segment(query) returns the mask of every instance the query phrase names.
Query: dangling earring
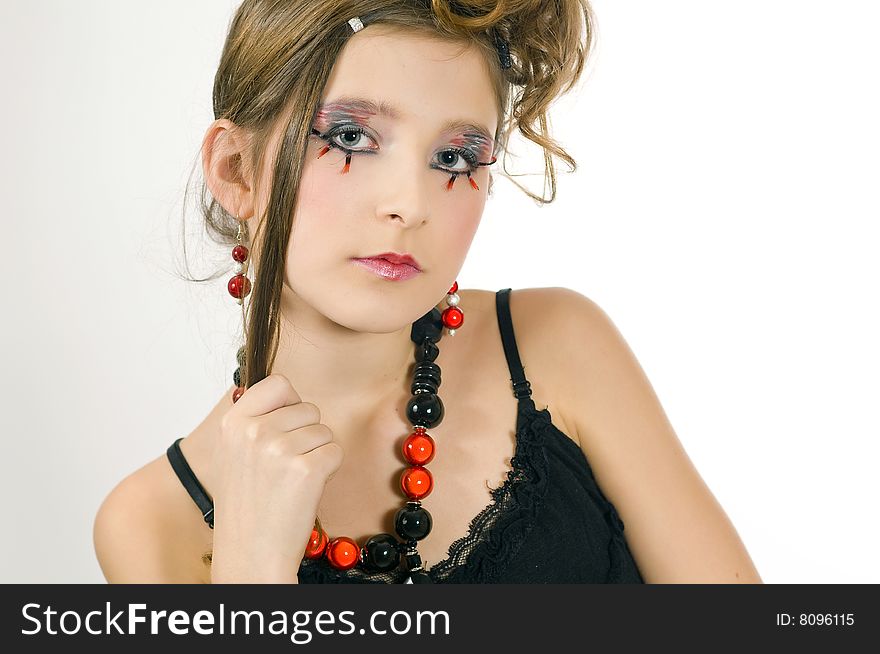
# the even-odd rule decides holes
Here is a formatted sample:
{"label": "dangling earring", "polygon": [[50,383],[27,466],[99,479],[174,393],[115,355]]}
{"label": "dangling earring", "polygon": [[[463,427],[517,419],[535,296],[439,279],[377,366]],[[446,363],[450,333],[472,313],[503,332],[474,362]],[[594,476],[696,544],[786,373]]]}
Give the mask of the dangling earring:
{"label": "dangling earring", "polygon": [[454,336],[457,330],[463,323],[464,319],[464,315],[459,307],[460,297],[457,293],[458,286],[457,279],[447,293],[446,302],[448,306],[442,313],[442,320],[443,326],[447,328],[447,335]]}
{"label": "dangling earring", "polygon": [[[232,249],[232,258],[236,263],[235,270],[236,274],[228,281],[228,291],[236,300],[241,306],[245,297],[249,295],[251,288],[251,283],[247,276],[249,264],[249,248],[243,244],[244,230],[244,224],[238,219],[237,245]],[[238,368],[234,371],[233,380],[236,387],[231,398],[234,404],[246,390],[241,385],[241,369],[244,364],[245,350],[242,346],[238,351],[237,356]]]}
{"label": "dangling earring", "polygon": [[244,228],[243,223],[239,220],[237,236],[237,244],[232,251],[232,259],[237,262],[235,269],[236,275],[229,280],[228,285],[228,291],[236,300],[240,306],[243,302],[244,298],[250,293],[251,288],[250,281],[246,275],[248,270],[249,256],[249,250],[243,243]]}

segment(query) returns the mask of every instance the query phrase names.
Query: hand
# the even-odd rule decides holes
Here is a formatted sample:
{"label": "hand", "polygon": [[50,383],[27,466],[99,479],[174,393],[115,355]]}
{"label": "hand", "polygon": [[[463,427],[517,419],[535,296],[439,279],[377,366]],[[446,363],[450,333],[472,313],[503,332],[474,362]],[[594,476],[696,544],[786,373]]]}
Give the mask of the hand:
{"label": "hand", "polygon": [[214,536],[211,577],[213,583],[298,583],[297,573],[314,526],[318,506],[327,480],[341,465],[344,455],[342,447],[334,441],[332,431],[322,423],[318,406],[302,400],[285,376],[273,373],[247,389],[221,419],[221,432],[213,455],[214,503]]}

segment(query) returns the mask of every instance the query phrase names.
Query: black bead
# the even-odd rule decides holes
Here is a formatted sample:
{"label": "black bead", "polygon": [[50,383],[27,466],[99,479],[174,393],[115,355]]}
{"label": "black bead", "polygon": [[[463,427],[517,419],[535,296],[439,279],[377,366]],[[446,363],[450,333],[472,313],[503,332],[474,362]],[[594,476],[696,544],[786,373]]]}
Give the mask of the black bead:
{"label": "black bead", "polygon": [[441,339],[443,326],[441,312],[435,307],[413,323],[411,330],[411,340],[419,345],[426,339],[436,343]]}
{"label": "black bead", "polygon": [[388,571],[398,566],[400,561],[400,554],[397,549],[398,541],[392,534],[385,533],[372,536],[363,547],[363,560],[365,565],[370,569],[377,571]]}
{"label": "black bead", "polygon": [[238,349],[237,355],[237,361],[239,366],[244,367],[246,359],[246,354],[245,347],[243,346]]}
{"label": "black bead", "polygon": [[444,415],[444,408],[441,398],[435,393],[417,393],[407,402],[406,411],[407,418],[413,426],[424,426],[428,428],[433,428],[441,423]]}
{"label": "black bead", "polygon": [[406,566],[407,570],[413,570],[422,566],[422,561],[420,555],[417,553],[413,554],[410,554],[405,557]]}
{"label": "black bead", "polygon": [[438,364],[429,361],[423,361],[417,365],[413,374],[413,380],[409,391],[414,395],[423,392],[436,394],[442,382],[441,370]]}
{"label": "black bead", "polygon": [[414,381],[410,387],[410,391],[413,396],[419,393],[423,393],[436,394],[438,391],[438,385],[430,381]]}
{"label": "black bead", "polygon": [[415,352],[415,358],[416,362],[420,363],[424,361],[434,361],[439,354],[439,349],[437,345],[430,340],[423,340],[422,342],[416,345]]}
{"label": "black bead", "polygon": [[417,364],[413,373],[413,380],[432,380],[438,387],[442,381],[441,369],[439,365],[433,362],[422,362]]}
{"label": "black bead", "polygon": [[430,513],[424,508],[407,505],[406,507],[398,510],[395,516],[395,530],[403,539],[410,540],[420,540],[426,537],[430,533],[432,526],[432,519]]}
{"label": "black bead", "polygon": [[234,371],[233,377],[236,388],[241,386],[240,370],[240,367]]}

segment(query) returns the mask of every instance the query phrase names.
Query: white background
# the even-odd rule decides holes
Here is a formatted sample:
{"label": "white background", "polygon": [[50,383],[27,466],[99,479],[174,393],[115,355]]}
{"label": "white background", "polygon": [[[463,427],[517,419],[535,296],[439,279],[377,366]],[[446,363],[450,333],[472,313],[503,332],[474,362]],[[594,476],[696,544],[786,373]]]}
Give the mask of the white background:
{"label": "white background", "polygon": [[[568,286],[595,300],[609,314],[639,358],[689,455],[739,531],[765,583],[880,582],[877,512],[880,417],[877,225],[880,140],[878,86],[880,8],[866,1],[742,0],[738,2],[593,0],[598,19],[598,47],[577,94],[560,102],[552,119],[554,133],[579,162],[577,173],[561,177],[558,201],[541,209],[500,177],[459,281],[464,288]],[[5,301],[2,306],[2,454],[0,460],[0,580],[7,582],[103,582],[92,546],[92,523],[99,504],[116,483],[197,425],[232,381],[237,320],[222,277],[209,284],[189,284],[176,277],[184,185],[210,121],[212,80],[236,1],[39,1],[0,4],[3,237]],[[229,253],[205,243],[193,273],[205,275]],[[190,200],[188,246],[199,234]],[[540,194],[540,177],[528,183]]]}

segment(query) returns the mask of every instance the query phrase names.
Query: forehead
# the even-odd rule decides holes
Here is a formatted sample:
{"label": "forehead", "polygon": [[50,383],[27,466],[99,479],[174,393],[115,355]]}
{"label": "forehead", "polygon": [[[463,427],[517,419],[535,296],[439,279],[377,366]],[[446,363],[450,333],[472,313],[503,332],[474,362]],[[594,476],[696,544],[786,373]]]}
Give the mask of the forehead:
{"label": "forehead", "polygon": [[350,103],[351,98],[371,98],[374,104],[360,105],[360,109],[394,121],[428,124],[441,128],[449,128],[455,124],[482,126],[493,135],[497,124],[497,101],[485,56],[475,47],[445,41],[423,34],[390,28],[384,25],[370,25],[350,37],[336,61],[323,94],[322,103],[325,107],[340,102]]}

